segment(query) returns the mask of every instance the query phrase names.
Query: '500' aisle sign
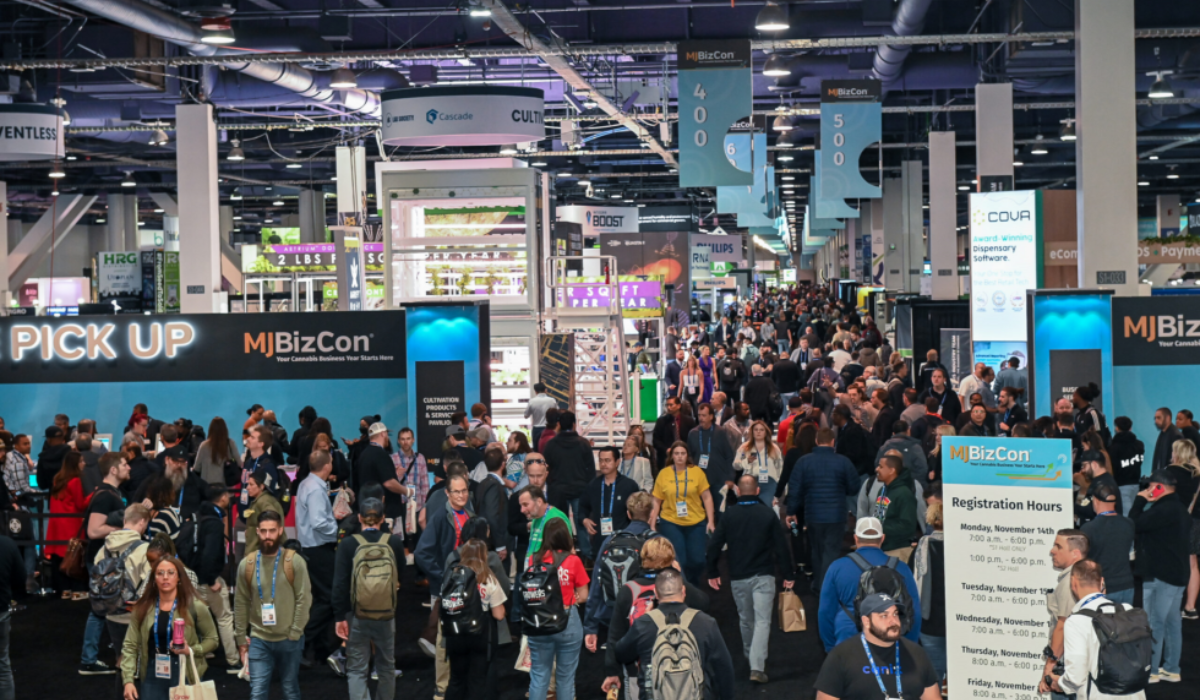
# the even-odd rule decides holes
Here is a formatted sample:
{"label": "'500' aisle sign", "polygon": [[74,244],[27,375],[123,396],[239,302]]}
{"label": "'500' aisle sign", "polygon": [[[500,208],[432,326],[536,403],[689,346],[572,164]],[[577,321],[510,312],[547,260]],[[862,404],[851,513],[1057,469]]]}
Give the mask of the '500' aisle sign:
{"label": "'500' aisle sign", "polygon": [[751,59],[751,45],[749,40],[680,42],[677,50],[679,103],[680,187],[753,185],[752,173],[735,168],[731,155],[726,153],[725,138],[729,128],[753,109],[753,97]]}

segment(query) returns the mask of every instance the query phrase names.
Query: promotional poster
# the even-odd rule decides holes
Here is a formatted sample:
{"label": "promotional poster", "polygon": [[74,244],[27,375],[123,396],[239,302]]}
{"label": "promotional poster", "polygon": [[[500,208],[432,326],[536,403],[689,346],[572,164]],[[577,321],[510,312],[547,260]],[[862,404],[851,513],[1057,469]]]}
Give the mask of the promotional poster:
{"label": "promotional poster", "polygon": [[1035,191],[1012,191],[1008,192],[974,193],[970,194],[970,222],[971,230],[970,261],[972,293],[972,341],[1027,341],[1026,317],[1027,291],[1042,287],[1043,268],[1040,211],[1040,194]]}

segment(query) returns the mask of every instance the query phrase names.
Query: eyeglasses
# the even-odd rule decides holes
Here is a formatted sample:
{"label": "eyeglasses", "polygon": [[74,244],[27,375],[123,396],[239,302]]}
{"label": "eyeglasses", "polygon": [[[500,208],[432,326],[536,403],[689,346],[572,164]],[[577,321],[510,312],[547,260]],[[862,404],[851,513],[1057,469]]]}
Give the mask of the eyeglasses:
{"label": "eyeglasses", "polygon": [[469,489],[461,489],[459,490],[450,490],[447,492],[451,495],[461,495],[469,493]]}
{"label": "eyeglasses", "polygon": [[525,465],[534,464],[546,464],[545,460],[539,459],[529,459],[525,460]]}

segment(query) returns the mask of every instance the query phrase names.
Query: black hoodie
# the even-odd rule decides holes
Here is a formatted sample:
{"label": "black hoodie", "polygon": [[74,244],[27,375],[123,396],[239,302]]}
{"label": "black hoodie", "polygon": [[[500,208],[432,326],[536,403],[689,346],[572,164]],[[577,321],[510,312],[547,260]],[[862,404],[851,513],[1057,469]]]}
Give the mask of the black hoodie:
{"label": "black hoodie", "polygon": [[39,455],[36,470],[36,477],[38,488],[44,490],[50,490],[55,476],[61,470],[65,457],[72,449],[66,443],[55,446],[44,445],[43,450]]}
{"label": "black hoodie", "polygon": [[1108,449],[1112,463],[1112,471],[1118,485],[1137,485],[1141,476],[1145,453],[1145,446],[1132,431],[1116,432]]}

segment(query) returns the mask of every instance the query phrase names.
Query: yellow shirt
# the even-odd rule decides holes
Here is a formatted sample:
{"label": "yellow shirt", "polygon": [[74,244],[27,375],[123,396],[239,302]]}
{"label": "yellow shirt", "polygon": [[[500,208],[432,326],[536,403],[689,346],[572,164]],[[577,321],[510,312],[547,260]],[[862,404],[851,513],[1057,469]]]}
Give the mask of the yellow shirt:
{"label": "yellow shirt", "polygon": [[[663,502],[660,512],[660,517],[667,521],[680,526],[691,526],[708,520],[701,494],[710,489],[704,470],[690,464],[684,472],[679,473],[672,467],[662,469],[658,475],[652,495]],[[686,517],[678,517],[676,502],[686,503]]]}

